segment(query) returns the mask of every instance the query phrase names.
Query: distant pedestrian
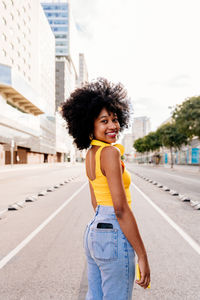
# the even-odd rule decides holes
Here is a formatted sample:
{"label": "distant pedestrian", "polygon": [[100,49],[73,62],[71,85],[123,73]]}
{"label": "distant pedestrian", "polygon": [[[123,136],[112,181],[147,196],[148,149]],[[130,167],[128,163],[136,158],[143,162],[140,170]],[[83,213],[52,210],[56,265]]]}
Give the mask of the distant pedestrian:
{"label": "distant pedestrian", "polygon": [[96,213],[94,217],[87,226],[84,236],[84,245],[88,266],[88,291],[86,296],[86,300],[131,300],[135,273],[135,252],[137,253],[141,279],[135,281],[141,286],[146,289],[150,281],[150,271],[146,251],[139,233],[135,218],[131,209],[131,196],[129,188],[131,181],[130,175],[127,171],[121,159],[123,152],[123,145],[115,145],[119,132],[128,126],[130,111],[129,103],[126,92],[121,84],[112,84],[105,79],[101,78],[94,82],[89,83],[80,88],[76,89],[70,96],[62,108],[63,117],[67,120],[69,134],[73,135],[74,141],[79,149],[89,149],[86,156],[86,172],[89,182],[91,197],[91,202]]}

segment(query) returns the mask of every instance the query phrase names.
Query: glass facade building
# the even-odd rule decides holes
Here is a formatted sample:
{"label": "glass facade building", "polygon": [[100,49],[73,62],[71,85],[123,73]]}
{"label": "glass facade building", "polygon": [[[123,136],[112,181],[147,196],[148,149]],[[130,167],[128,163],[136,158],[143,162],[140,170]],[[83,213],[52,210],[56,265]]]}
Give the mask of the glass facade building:
{"label": "glass facade building", "polygon": [[55,37],[56,43],[56,56],[68,56],[69,54],[69,5],[67,1],[66,2],[56,3],[51,3],[53,2],[46,3],[42,2],[41,4],[43,8],[45,14],[47,18]]}

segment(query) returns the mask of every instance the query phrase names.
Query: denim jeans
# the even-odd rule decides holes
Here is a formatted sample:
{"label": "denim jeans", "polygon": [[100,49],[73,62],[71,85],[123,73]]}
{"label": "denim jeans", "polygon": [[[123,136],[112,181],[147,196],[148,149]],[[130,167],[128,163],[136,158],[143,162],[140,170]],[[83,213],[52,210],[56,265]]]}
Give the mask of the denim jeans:
{"label": "denim jeans", "polygon": [[[95,216],[91,222],[87,225],[84,236],[84,246],[87,260],[88,274],[88,289],[86,297],[86,300],[132,300],[132,292],[135,274],[135,253],[133,248],[128,241],[120,228],[119,224],[112,206],[105,206],[99,205],[97,207]],[[110,223],[114,226],[110,229],[97,228],[97,223]]]}

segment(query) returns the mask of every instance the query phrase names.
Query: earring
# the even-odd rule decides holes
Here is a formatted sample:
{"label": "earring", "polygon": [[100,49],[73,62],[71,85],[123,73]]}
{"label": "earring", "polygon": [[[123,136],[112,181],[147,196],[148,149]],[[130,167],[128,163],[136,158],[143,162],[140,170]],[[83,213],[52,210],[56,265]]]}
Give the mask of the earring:
{"label": "earring", "polygon": [[93,134],[92,132],[89,136],[89,139],[92,140],[93,140]]}

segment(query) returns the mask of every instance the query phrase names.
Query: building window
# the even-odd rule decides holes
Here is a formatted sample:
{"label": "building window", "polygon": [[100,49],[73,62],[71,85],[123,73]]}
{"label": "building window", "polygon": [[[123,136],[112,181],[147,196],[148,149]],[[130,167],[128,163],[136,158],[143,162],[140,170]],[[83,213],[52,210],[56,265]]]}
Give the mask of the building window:
{"label": "building window", "polygon": [[11,63],[13,66],[14,62],[13,58],[10,58]]}
{"label": "building window", "polygon": [[18,9],[17,12],[18,16],[20,16],[20,11]]}
{"label": "building window", "polygon": [[7,39],[6,35],[3,33],[2,34],[3,40],[6,41]]}
{"label": "building window", "polygon": [[5,18],[3,16],[2,21],[3,19],[3,24],[6,25],[7,23]]}
{"label": "building window", "polygon": [[68,20],[66,19],[61,19],[59,20],[49,20],[50,25],[51,24],[60,25],[67,25],[68,24]]}
{"label": "building window", "polygon": [[11,13],[10,15],[12,20],[14,20],[14,15]]}
{"label": "building window", "polygon": [[68,52],[68,49],[66,48],[60,48],[56,49],[56,54],[66,54],[67,56]]}
{"label": "building window", "polygon": [[45,12],[46,16],[49,17],[61,17],[66,18],[67,17],[67,13],[59,12],[55,12],[51,13]]}
{"label": "building window", "polygon": [[21,69],[19,65],[17,65],[18,71],[22,70]]}
{"label": "building window", "polygon": [[66,41],[56,41],[56,46],[66,46]]}
{"label": "building window", "polygon": [[17,37],[17,40],[20,45],[20,41],[21,42],[19,37]]}
{"label": "building window", "polygon": [[68,27],[54,27],[51,29],[55,32],[60,32],[58,31],[63,32],[67,32],[68,31]]}
{"label": "building window", "polygon": [[17,54],[19,58],[20,56],[20,52],[18,50]]}
{"label": "building window", "polygon": [[7,7],[5,2],[3,0],[2,3],[4,7],[5,10]]}
{"label": "building window", "polygon": [[5,50],[3,48],[2,52],[3,50],[3,55],[6,56],[7,54]]}
{"label": "building window", "polygon": [[20,26],[21,25],[17,24],[18,30],[20,30]]}
{"label": "building window", "polygon": [[23,24],[26,25],[26,22],[23,18]]}
{"label": "building window", "polygon": [[55,38],[57,39],[61,38],[59,39],[67,39],[67,35],[65,34],[55,34]]}
{"label": "building window", "polygon": [[14,49],[14,46],[11,42],[10,45],[11,49]]}
{"label": "building window", "polygon": [[11,4],[14,5],[14,1],[12,0],[10,0]]}
{"label": "building window", "polygon": [[46,4],[48,5],[43,4],[42,5],[45,11],[46,10],[50,10],[48,11],[57,10],[66,11],[68,10],[68,6],[66,4],[62,5],[64,4],[59,5],[55,5],[51,4],[51,5]]}

